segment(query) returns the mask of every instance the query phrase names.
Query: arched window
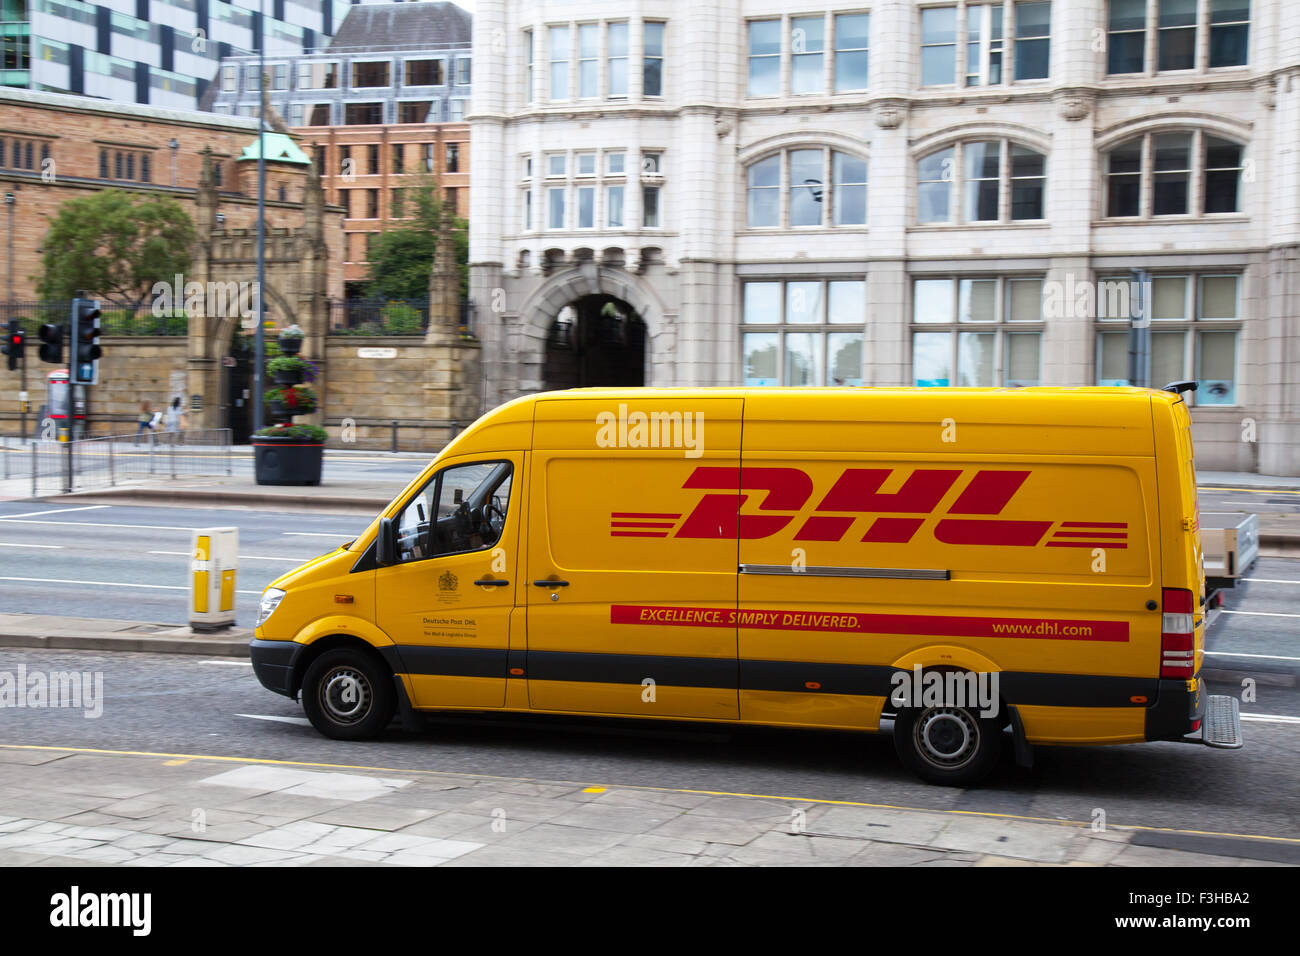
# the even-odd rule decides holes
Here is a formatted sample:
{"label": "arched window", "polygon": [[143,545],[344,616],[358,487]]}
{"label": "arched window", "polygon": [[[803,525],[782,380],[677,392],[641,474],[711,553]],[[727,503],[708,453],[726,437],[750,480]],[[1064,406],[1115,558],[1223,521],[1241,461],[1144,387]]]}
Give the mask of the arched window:
{"label": "arched window", "polygon": [[1151,131],[1121,142],[1106,152],[1104,166],[1106,178],[1105,216],[1115,218],[1142,218],[1240,212],[1240,182],[1245,165],[1243,145],[1201,130]]}
{"label": "arched window", "polygon": [[917,165],[918,222],[925,224],[959,222],[1004,222],[1043,219],[1046,176],[1046,157],[1037,151],[1006,139],[966,141],[932,152],[920,158]]}
{"label": "arched window", "polygon": [[867,161],[860,156],[819,146],[786,149],[751,164],[746,171],[746,197],[747,225],[751,228],[862,226],[867,223]]}

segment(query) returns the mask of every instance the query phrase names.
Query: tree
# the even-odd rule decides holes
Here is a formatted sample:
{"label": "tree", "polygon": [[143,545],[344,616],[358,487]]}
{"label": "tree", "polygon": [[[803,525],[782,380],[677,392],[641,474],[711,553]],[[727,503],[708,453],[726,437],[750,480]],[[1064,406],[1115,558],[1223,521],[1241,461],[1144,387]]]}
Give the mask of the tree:
{"label": "tree", "polygon": [[[374,237],[368,256],[369,264],[367,291],[372,296],[394,299],[421,299],[427,296],[438,235],[444,214],[440,188],[435,178],[422,173],[415,185],[404,189],[404,204],[411,219],[391,226]],[[452,234],[461,282],[460,295],[463,299],[468,292],[468,225],[466,220],[453,216]]]}
{"label": "tree", "polygon": [[161,281],[172,282],[176,274],[185,274],[191,263],[190,250],[197,238],[193,221],[178,201],[165,196],[142,196],[114,188],[64,202],[43,241],[43,271],[36,288],[42,297],[57,299],[74,298],[80,290],[125,309],[137,309],[150,298],[154,284]]}

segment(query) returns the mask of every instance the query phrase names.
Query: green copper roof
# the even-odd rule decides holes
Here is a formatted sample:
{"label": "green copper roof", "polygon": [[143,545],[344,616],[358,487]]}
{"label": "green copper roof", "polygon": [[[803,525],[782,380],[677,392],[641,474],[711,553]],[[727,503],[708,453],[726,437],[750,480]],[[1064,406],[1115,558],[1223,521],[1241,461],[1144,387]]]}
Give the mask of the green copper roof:
{"label": "green copper roof", "polygon": [[[310,159],[294,142],[290,136],[276,132],[265,132],[262,137],[266,145],[266,161],[288,163],[302,165],[310,165]],[[243,151],[238,161],[250,160],[255,162],[258,158],[258,139],[254,139]]]}

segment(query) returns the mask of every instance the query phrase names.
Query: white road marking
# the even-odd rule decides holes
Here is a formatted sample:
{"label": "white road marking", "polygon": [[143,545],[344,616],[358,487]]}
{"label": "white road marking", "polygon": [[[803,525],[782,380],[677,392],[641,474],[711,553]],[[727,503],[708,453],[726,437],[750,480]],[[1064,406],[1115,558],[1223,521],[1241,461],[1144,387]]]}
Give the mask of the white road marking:
{"label": "white road marking", "polygon": [[1269,722],[1289,724],[1300,724],[1300,716],[1275,715],[1263,714],[1251,714],[1241,713],[1240,717],[1242,721],[1263,722]]}
{"label": "white road marking", "polygon": [[1295,657],[1229,652],[1204,651],[1203,653],[1207,656],[1238,657],[1245,658],[1275,660],[1292,661],[1300,661],[1300,657]]}
{"label": "white road marking", "polygon": [[0,522],[6,521],[26,525],[54,525],[62,527],[94,527],[128,529],[181,531],[189,533],[196,529],[190,527],[141,525],[133,524],[100,523],[80,522],[66,522],[46,521],[23,518],[19,519],[7,517],[0,517]]}
{"label": "white road marking", "polygon": [[351,532],[345,533],[318,533],[296,532],[281,532],[285,535],[296,536],[309,536],[337,538],[348,537],[355,537],[355,533]]}
{"label": "white road marking", "polygon": [[45,545],[37,544],[5,543],[0,542],[0,547],[25,548],[50,549],[63,549],[64,546]]}
{"label": "white road marking", "polygon": [[233,661],[221,660],[205,660],[198,663],[202,664],[232,666],[252,666],[252,661],[241,661],[237,660]]}
{"label": "white road marking", "polygon": [[1237,610],[1219,610],[1223,614],[1235,614],[1257,616],[1271,616],[1295,618],[1300,618],[1300,614],[1294,613],[1270,612],[1245,611]]}
{"label": "white road marking", "polygon": [[51,514],[91,510],[96,510],[111,507],[107,505],[95,505],[91,506],[72,507],[33,512],[16,515],[6,515],[2,517],[7,520],[26,517],[38,517]]}
{"label": "white road marking", "polygon": [[[0,577],[0,581],[9,581],[20,582],[70,584],[86,586],[100,586],[123,587],[153,589],[178,590],[187,591],[191,589],[187,586],[94,581],[75,579],[64,579],[21,577]],[[258,590],[237,590],[236,593],[260,595],[262,592]]]}
{"label": "white road marking", "polygon": [[[314,559],[311,557],[288,556],[284,557],[242,555],[236,555],[239,560],[257,560],[301,563]],[[192,552],[186,551],[162,551],[152,550],[147,552],[147,554],[177,556],[192,556]]]}
{"label": "white road marking", "polygon": [[265,715],[234,714],[237,716],[246,718],[293,724],[310,726],[310,721],[305,718],[289,717]]}
{"label": "white road marking", "polygon": [[1244,578],[1240,579],[1246,582],[1269,583],[1278,583],[1285,584],[1300,585],[1300,581],[1274,579]]}

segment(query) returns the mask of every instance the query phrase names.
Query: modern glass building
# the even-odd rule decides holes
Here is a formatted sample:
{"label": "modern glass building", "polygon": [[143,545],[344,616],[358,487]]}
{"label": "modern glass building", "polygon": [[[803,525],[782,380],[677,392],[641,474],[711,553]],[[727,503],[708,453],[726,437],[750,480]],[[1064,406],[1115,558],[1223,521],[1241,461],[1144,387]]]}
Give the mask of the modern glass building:
{"label": "modern glass building", "polygon": [[281,56],[313,51],[326,44],[350,8],[346,0],[267,0],[265,20],[261,14],[262,0],[111,0],[93,4],[82,0],[1,0],[0,5],[0,40],[4,41],[1,83],[6,86],[87,95],[116,101],[195,110],[224,57],[256,51],[264,40],[267,56]]}

